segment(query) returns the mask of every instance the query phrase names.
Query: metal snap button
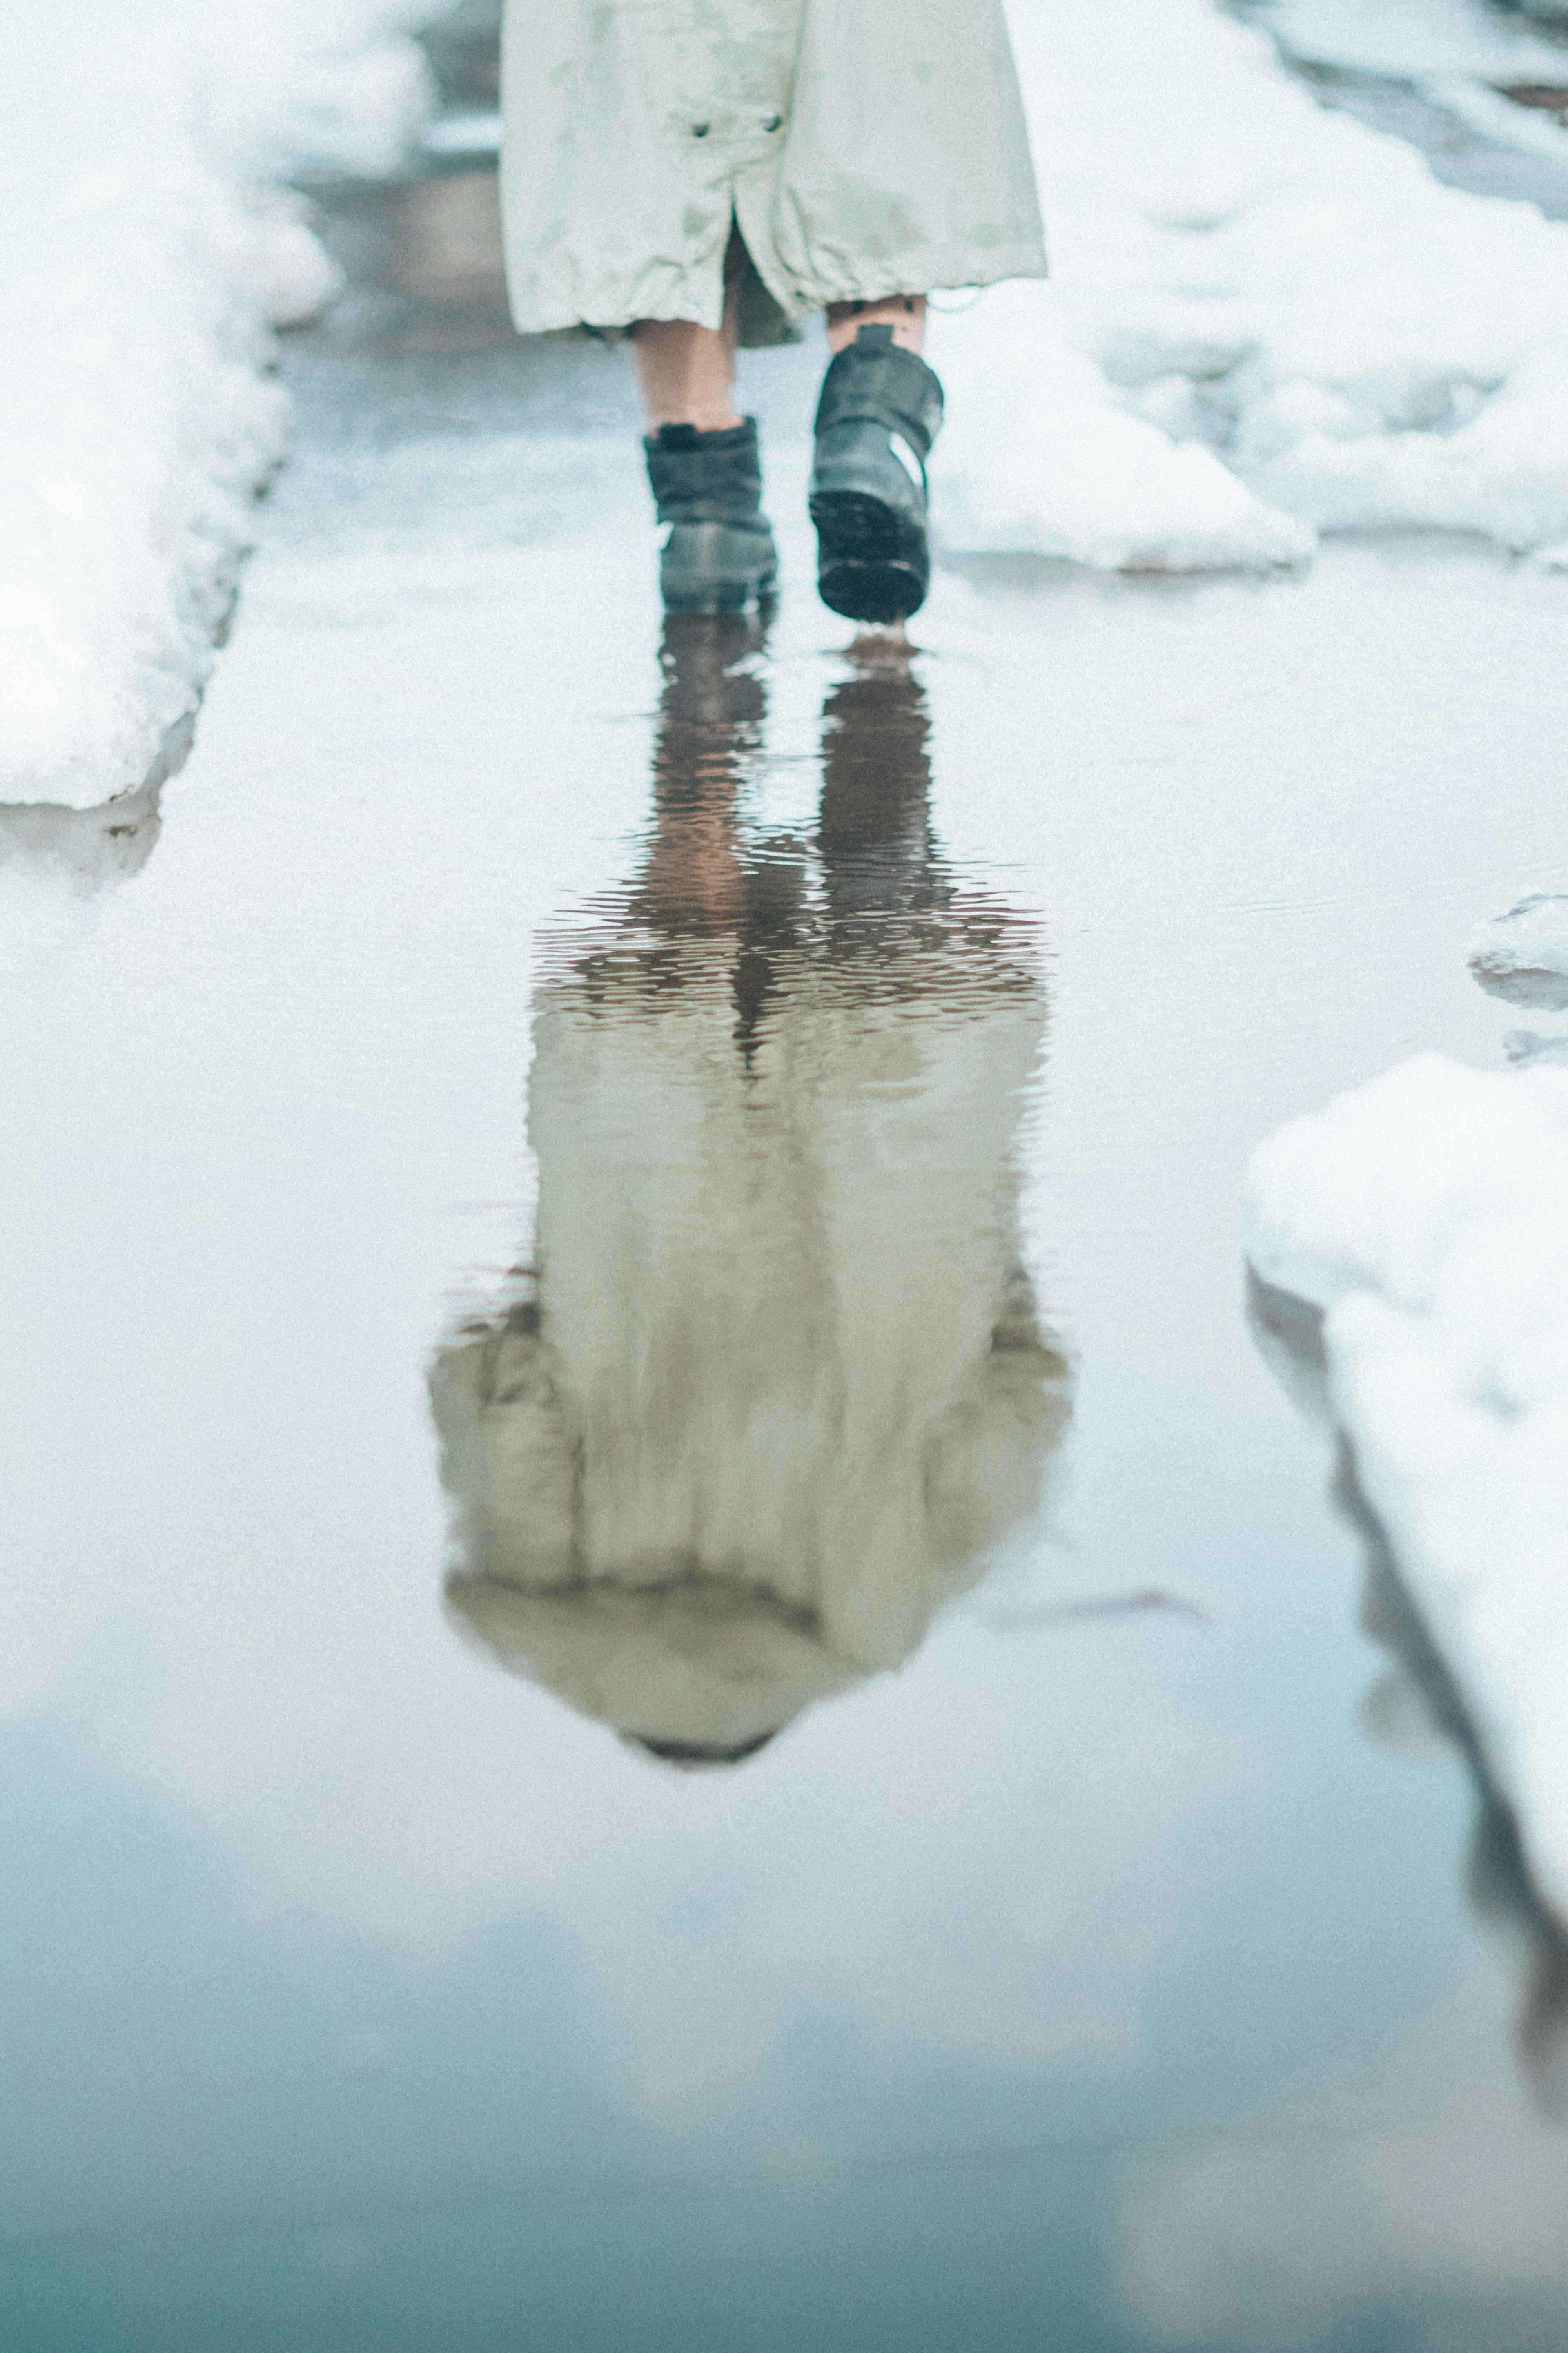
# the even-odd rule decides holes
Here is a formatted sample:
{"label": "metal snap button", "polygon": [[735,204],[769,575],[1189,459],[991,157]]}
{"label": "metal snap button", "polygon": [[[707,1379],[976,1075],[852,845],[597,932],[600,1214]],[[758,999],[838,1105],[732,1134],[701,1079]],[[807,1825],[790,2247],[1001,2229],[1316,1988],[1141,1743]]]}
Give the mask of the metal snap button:
{"label": "metal snap button", "polygon": [[764,119],[762,128],[768,133],[776,132],[781,127],[782,118],[775,114]]}
{"label": "metal snap button", "polygon": [[705,138],[709,133],[710,127],[709,121],[704,121],[692,124],[691,129],[693,137],[699,139]]}

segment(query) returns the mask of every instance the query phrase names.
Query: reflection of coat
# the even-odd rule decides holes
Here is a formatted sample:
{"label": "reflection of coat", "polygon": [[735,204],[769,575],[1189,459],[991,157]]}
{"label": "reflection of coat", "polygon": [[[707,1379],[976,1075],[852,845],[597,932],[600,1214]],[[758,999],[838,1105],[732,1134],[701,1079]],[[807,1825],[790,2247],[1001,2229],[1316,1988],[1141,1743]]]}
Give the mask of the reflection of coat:
{"label": "reflection of coat", "polygon": [[1040,1338],[1017,1250],[1014,1135],[1045,1018],[1038,977],[1016,957],[931,923],[895,958],[796,945],[773,960],[773,990],[747,1053],[738,1045],[733,941],[685,940],[647,958],[624,944],[541,993],[529,1124],[540,1166],[539,1303],[446,1352],[435,1373],[437,1411],[467,1571],[450,1585],[454,1603],[507,1661],[649,1744],[714,1754],[756,1742],[811,1701],[908,1656],[942,1599],[974,1580],[988,1548],[1037,1506],[1046,1459],[1068,1414],[1066,1367]]}
{"label": "reflection of coat", "polygon": [[742,318],[742,340],[766,341],[789,320],[829,302],[1045,274],[1037,200],[1001,0],[508,0],[504,44],[502,194],[510,297],[520,331],[624,325],[640,317],[721,323],[723,256],[735,218],[768,295]]}

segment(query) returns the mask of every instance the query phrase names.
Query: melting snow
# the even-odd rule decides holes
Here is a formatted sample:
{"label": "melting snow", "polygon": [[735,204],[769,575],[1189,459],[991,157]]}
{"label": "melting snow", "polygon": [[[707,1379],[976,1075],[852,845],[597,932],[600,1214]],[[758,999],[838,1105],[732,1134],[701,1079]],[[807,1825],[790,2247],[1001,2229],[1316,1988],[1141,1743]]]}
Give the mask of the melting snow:
{"label": "melting snow", "polygon": [[[1353,1446],[1359,1482],[1389,1539],[1411,1595],[1461,1693],[1494,1784],[1515,1811],[1538,1892],[1568,1926],[1568,1071],[1545,1060],[1516,1072],[1482,1072],[1424,1056],[1282,1130],[1259,1149],[1248,1175],[1247,1254],[1260,1278],[1320,1307],[1332,1409]],[[1493,929],[1506,935],[1523,910]]]}
{"label": "melting snow", "polygon": [[1044,195],[1055,280],[998,290],[932,332],[931,359],[950,384],[952,424],[936,454],[944,537],[957,549],[1027,551],[1106,567],[1266,566],[1302,558],[1325,529],[1429,527],[1484,533],[1516,550],[1549,550],[1568,537],[1568,230],[1532,207],[1445,188],[1409,147],[1318,104],[1280,66],[1267,37],[1189,0],[1015,0],[1013,21]]}
{"label": "melting snow", "polygon": [[1483,924],[1471,944],[1468,962],[1479,985],[1495,996],[1539,1009],[1568,1010],[1568,896],[1538,894],[1524,899],[1504,915]]}
{"label": "melting snow", "polygon": [[1435,78],[1465,77],[1500,86],[1568,86],[1568,44],[1538,28],[1524,13],[1477,0],[1269,0],[1258,7],[1258,18],[1281,37],[1293,55],[1361,72],[1430,85]]}

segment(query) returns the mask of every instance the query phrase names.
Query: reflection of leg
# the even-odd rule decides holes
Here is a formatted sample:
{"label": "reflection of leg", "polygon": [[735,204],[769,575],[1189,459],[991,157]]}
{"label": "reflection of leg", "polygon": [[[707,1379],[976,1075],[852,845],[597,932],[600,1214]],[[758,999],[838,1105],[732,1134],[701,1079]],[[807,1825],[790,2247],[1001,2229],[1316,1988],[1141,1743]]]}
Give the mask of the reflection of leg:
{"label": "reflection of leg", "polygon": [[934,862],[929,831],[929,719],[922,689],[910,669],[907,646],[868,638],[856,649],[857,673],[831,689],[823,712],[823,784],[819,836],[830,907],[838,913],[910,905],[932,878]]}
{"label": "reflection of leg", "polygon": [[654,825],[649,852],[636,901],[638,919],[665,934],[724,934],[740,926],[744,898],[736,804],[740,787],[761,744],[765,692],[755,663],[765,641],[763,627],[734,613],[721,616],[671,615],[667,618],[662,651],[664,681],[653,763]]}
{"label": "reflection of leg", "polygon": [[855,619],[887,624],[905,618],[923,603],[930,576],[925,461],[942,417],[942,392],[937,377],[918,355],[915,340],[920,322],[905,316],[871,322],[840,319],[832,332],[839,346],[825,378],[816,421],[816,452],[809,506],[819,534],[819,588],[825,603]]}
{"label": "reflection of leg", "polygon": [[761,507],[761,469],[755,420],[737,417],[732,398],[740,284],[747,256],[736,232],[726,261],[726,299],[722,323],[717,332],[686,321],[642,321],[633,329],[633,353],[649,426],[644,447],[659,522],[668,526],[659,570],[665,604],[671,610],[707,612],[739,610],[770,592],[776,575],[776,551]]}

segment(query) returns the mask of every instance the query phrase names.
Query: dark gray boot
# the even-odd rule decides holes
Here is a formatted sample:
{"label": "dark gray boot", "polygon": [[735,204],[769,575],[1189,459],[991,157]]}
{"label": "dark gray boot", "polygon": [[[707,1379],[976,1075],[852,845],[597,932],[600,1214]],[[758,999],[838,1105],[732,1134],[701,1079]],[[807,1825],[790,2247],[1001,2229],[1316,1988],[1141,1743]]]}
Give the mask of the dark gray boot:
{"label": "dark gray boot", "polygon": [[819,589],[830,608],[859,621],[891,624],[916,611],[925,598],[930,573],[925,461],[943,417],[940,380],[920,357],[894,344],[891,326],[864,325],[854,342],[835,357],[826,372],[816,420],[816,454],[809,508],[819,534]]}
{"label": "dark gray boot", "polygon": [[748,417],[738,427],[703,432],[688,424],[667,425],[644,438],[647,470],[660,523],[668,525],[660,562],[660,585],[667,610],[702,613],[737,611],[771,595],[776,583],[777,557],[771,529],[761,511],[762,481],[756,421]]}

